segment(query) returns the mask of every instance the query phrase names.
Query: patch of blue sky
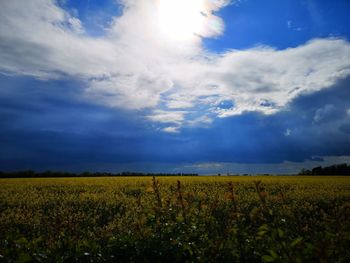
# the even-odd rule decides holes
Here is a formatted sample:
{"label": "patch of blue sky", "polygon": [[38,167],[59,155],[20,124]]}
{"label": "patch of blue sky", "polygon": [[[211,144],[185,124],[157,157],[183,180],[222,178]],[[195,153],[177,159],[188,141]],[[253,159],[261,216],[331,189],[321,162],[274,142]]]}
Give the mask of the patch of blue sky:
{"label": "patch of blue sky", "polygon": [[108,28],[114,17],[119,17],[122,13],[122,7],[117,1],[113,0],[67,0],[65,1],[60,1],[59,3],[61,7],[80,20],[85,31],[89,35],[98,37],[99,36],[103,36],[106,32],[106,28]]}
{"label": "patch of blue sky", "polygon": [[242,0],[235,4],[230,5],[220,10],[218,14],[225,21],[225,32],[220,36],[213,39],[208,38],[203,40],[204,47],[210,51],[219,53],[232,49],[246,49],[258,46],[270,46],[279,49],[284,49],[298,46],[314,38],[322,38],[337,37],[350,39],[350,16],[347,14],[350,7],[350,1],[346,0],[339,0],[335,1],[329,0],[316,1],[292,0],[281,1],[269,0],[262,1]]}
{"label": "patch of blue sky", "polygon": [[230,109],[234,107],[234,104],[232,100],[224,100],[220,102],[217,106],[218,108],[223,109]]}

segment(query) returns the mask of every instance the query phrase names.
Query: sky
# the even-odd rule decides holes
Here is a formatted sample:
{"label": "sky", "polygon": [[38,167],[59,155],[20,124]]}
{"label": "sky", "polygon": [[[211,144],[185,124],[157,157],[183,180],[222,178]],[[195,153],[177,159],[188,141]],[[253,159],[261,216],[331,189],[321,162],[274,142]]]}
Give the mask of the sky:
{"label": "sky", "polygon": [[293,174],[304,168],[350,162],[350,6],[348,0],[154,0],[13,0],[0,2],[0,171],[30,170],[43,171],[47,170],[79,172],[88,171],[120,172],[124,171],[214,174],[256,174],[260,173]]}

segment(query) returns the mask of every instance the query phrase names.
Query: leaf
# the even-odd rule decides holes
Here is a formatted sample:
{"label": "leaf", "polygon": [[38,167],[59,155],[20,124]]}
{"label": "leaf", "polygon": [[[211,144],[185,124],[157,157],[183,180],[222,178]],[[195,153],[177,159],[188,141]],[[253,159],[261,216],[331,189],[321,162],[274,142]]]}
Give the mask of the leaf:
{"label": "leaf", "polygon": [[253,219],[253,220],[257,218],[259,213],[261,212],[260,208],[256,207],[255,207],[251,210],[250,215],[251,219]]}
{"label": "leaf", "polygon": [[266,230],[262,230],[257,233],[258,236],[262,236],[266,234],[268,232]]}
{"label": "leaf", "polygon": [[29,254],[25,253],[20,253],[18,258],[17,258],[16,262],[24,263],[27,262],[31,262],[32,260],[32,258]]}
{"label": "leaf", "polygon": [[181,222],[185,221],[184,220],[183,216],[179,215],[176,217],[176,221],[181,223]]}
{"label": "leaf", "polygon": [[284,235],[284,231],[282,229],[278,228],[278,235],[279,237],[283,237]]}
{"label": "leaf", "polygon": [[264,262],[274,262],[275,260],[275,258],[269,255],[266,255],[262,256],[263,263]]}
{"label": "leaf", "polygon": [[260,230],[266,230],[267,232],[268,228],[268,225],[266,224],[264,224],[260,226],[259,229]]}
{"label": "leaf", "polygon": [[291,244],[292,248],[293,247],[299,244],[303,239],[302,237],[297,237],[299,238],[294,239]]}
{"label": "leaf", "polygon": [[276,259],[278,258],[278,256],[274,250],[269,250],[270,253],[273,258]]}
{"label": "leaf", "polygon": [[264,224],[260,226],[257,233],[257,236],[261,236],[260,237],[264,235],[268,232],[268,226],[265,224]]}

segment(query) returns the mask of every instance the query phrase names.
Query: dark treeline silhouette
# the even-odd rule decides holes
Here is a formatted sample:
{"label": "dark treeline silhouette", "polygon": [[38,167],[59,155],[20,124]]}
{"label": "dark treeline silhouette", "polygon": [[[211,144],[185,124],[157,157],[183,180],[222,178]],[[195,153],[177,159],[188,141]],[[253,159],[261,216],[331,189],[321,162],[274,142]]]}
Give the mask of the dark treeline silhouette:
{"label": "dark treeline silhouette", "polygon": [[37,172],[30,170],[25,171],[7,172],[0,172],[0,178],[43,178],[66,177],[122,177],[126,176],[130,177],[143,176],[198,176],[198,174],[190,173],[176,173],[172,174],[168,173],[151,173],[129,172],[116,173],[100,172],[87,172],[79,173],[65,172],[53,171]]}
{"label": "dark treeline silhouette", "polygon": [[349,177],[350,173],[350,165],[349,165],[345,163],[341,164],[338,164],[325,167],[319,166],[314,168],[310,170],[304,169],[303,168],[299,174],[300,175],[348,175]]}

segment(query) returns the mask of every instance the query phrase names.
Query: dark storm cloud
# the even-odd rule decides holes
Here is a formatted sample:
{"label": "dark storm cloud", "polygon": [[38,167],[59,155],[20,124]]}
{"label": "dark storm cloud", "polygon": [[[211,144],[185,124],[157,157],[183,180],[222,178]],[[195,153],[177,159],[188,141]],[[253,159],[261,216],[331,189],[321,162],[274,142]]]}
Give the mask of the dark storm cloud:
{"label": "dark storm cloud", "polygon": [[41,170],[49,169],[58,170],[70,169],[81,170],[95,170],[106,163],[118,165],[128,163],[169,163],[176,165],[187,163],[210,162],[261,163],[280,163],[284,161],[300,162],[313,159],[317,156],[333,156],[350,155],[349,116],[350,100],[350,78],[340,81],[332,87],[312,94],[305,94],[292,101],[285,110],[273,115],[265,115],[253,112],[231,117],[217,119],[208,127],[191,127],[183,128],[180,133],[173,134],[156,131],[152,123],[146,122],[142,116],[142,112],[124,111],[93,105],[85,101],[78,96],[82,83],[69,81],[60,81],[50,82],[34,80],[27,78],[16,78],[2,76],[1,85],[11,86],[11,89],[2,88],[0,94],[0,114],[1,118],[0,135],[0,170],[36,169]]}

